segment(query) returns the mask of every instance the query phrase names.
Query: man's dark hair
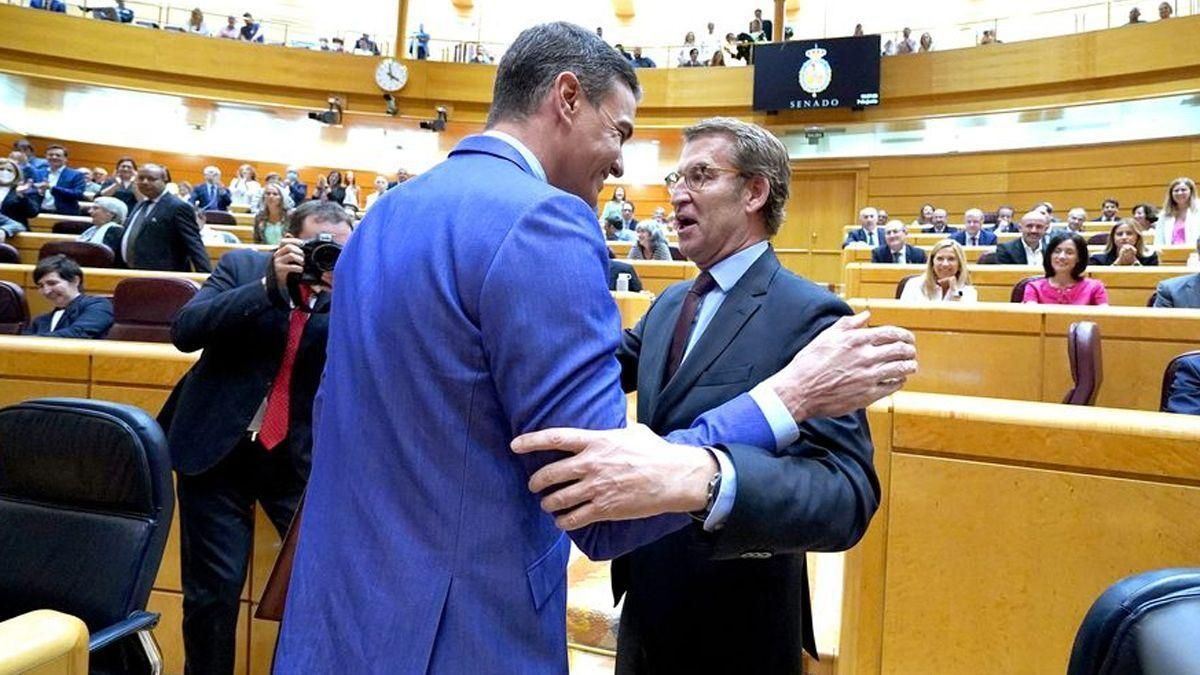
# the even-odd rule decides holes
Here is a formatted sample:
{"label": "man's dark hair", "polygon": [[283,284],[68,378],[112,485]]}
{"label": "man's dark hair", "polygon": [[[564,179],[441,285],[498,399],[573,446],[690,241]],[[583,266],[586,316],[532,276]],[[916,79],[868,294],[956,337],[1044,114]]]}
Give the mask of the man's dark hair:
{"label": "man's dark hair", "polygon": [[56,149],[61,150],[64,156],[65,157],[69,156],[67,149],[63,146],[59,144],[53,144],[46,147],[46,152]]}
{"label": "man's dark hair", "polygon": [[41,259],[36,265],[33,272],[33,279],[36,285],[46,274],[57,273],[60,278],[69,282],[78,280],[82,290],[83,272],[78,263],[71,258],[63,254],[57,254]]}
{"label": "man's dark hair", "polygon": [[342,206],[334,202],[321,200],[305,202],[291,211],[288,218],[287,231],[289,236],[298,237],[303,228],[305,221],[309,216],[313,216],[316,222],[335,224],[344,223],[353,228],[353,221],[351,217]]}
{"label": "man's dark hair", "polygon": [[554,22],[535,26],[521,32],[502,57],[498,66],[487,126],[491,127],[502,120],[523,119],[532,114],[559,74],[568,70],[578,77],[584,93],[592,105],[597,105],[614,87],[614,79],[630,89],[636,98],[640,96],[640,88],[634,68],[617,52],[594,33],[576,25],[564,22]]}
{"label": "man's dark hair", "polygon": [[619,230],[623,229],[624,224],[622,219],[618,216],[614,215],[609,215],[605,220],[606,225],[610,226],[615,230]]}
{"label": "man's dark hair", "polygon": [[1047,278],[1053,277],[1055,273],[1052,263],[1054,250],[1062,243],[1068,240],[1072,241],[1076,249],[1077,259],[1071,273],[1073,279],[1080,280],[1087,266],[1089,250],[1086,240],[1079,233],[1067,232],[1060,232],[1052,237],[1043,252],[1043,267]]}
{"label": "man's dark hair", "polygon": [[1106,205],[1111,203],[1113,206],[1118,207],[1120,206],[1119,201],[1113,197],[1105,198],[1102,203],[1102,207]]}

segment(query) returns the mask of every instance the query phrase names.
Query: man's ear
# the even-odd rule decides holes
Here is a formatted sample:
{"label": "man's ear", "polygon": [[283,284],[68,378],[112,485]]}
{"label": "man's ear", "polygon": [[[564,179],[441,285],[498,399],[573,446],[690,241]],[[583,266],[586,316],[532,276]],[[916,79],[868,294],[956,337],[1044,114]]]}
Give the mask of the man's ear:
{"label": "man's ear", "polygon": [[745,187],[745,208],[748,213],[756,212],[762,209],[769,197],[770,193],[770,187],[768,179],[764,176],[755,176],[746,180]]}
{"label": "man's ear", "polygon": [[565,71],[557,76],[552,85],[556,112],[564,122],[572,123],[584,102],[584,97],[581,84],[577,76],[573,72]]}

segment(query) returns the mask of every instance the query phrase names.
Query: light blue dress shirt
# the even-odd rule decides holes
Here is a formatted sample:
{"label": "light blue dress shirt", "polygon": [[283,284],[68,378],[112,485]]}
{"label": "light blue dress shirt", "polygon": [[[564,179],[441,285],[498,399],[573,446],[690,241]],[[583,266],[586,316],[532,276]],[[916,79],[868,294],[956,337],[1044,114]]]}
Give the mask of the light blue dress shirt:
{"label": "light blue dress shirt", "polygon": [[547,176],[541,163],[531,150],[517,139],[511,135],[504,132],[492,129],[484,131],[482,135],[493,137],[503,141],[513,147],[529,165],[535,176],[543,182],[547,182]]}

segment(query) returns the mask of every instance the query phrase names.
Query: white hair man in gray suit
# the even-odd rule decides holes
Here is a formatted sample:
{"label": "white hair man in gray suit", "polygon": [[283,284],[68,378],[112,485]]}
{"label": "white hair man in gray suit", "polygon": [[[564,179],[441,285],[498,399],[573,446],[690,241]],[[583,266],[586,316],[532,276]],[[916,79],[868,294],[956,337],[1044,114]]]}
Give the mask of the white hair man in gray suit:
{"label": "white hair man in gray suit", "polygon": [[[1157,285],[1154,306],[1172,308],[1200,308],[1200,274],[1192,274],[1185,276],[1163,280]],[[1200,239],[1197,239],[1197,256],[1200,257]]]}

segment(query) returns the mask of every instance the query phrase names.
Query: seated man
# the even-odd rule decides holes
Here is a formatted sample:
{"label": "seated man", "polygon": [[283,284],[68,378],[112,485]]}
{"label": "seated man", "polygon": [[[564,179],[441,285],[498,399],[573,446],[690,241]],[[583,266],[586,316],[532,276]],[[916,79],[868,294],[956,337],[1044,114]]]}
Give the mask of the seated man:
{"label": "seated man", "polygon": [[261,43],[265,41],[262,32],[261,24],[255,21],[251,13],[247,12],[243,14],[244,24],[240,30],[239,35],[240,39],[247,41]]}
{"label": "seated man", "polygon": [[[1195,308],[1200,309],[1200,274],[1190,274],[1190,275],[1166,279],[1157,284],[1154,306],[1169,308]],[[1200,240],[1197,240],[1197,253],[1200,254]]]}
{"label": "seated man", "polygon": [[640,278],[632,264],[622,261],[613,259],[611,250],[609,253],[610,257],[608,269],[608,287],[610,291],[616,291],[617,279],[620,274],[626,274],[630,275],[628,283],[628,291],[635,292],[641,292],[643,288]]}
{"label": "seated man", "polygon": [[948,225],[948,214],[946,210],[942,208],[936,208],[932,214],[932,225],[922,229],[922,232],[928,234],[942,234],[949,235],[955,232],[957,229]]}
{"label": "seated man", "polygon": [[1041,267],[1043,262],[1043,241],[1049,222],[1046,212],[1039,210],[1029,212],[1021,219],[1020,228],[1021,237],[1008,243],[997,246],[995,260],[995,264],[1031,265],[1037,267]]}
{"label": "seated man", "polygon": [[40,293],[56,307],[52,312],[36,317],[24,331],[25,335],[71,338],[102,338],[107,334],[114,321],[112,303],[106,298],[88,296],[82,293],[83,273],[79,265],[70,257],[60,254],[41,259],[33,270],[33,278]]}
{"label": "seated man", "polygon": [[1010,206],[999,206],[996,212],[996,222],[993,227],[993,232],[998,234],[1004,232],[1015,232],[1019,231],[1018,226],[1013,222],[1014,216],[1014,209]]}
{"label": "seated man", "polygon": [[1200,354],[1184,358],[1180,363],[1170,387],[1166,412],[1200,415]]}
{"label": "seated man", "polygon": [[886,224],[884,231],[885,243],[872,251],[872,263],[919,264],[924,264],[927,259],[925,251],[907,244],[906,224],[902,221],[897,219]]}
{"label": "seated man", "polygon": [[1119,201],[1115,198],[1111,197],[1103,200],[1099,221],[1104,222],[1115,222],[1120,220],[1119,211]]}
{"label": "seated man", "polygon": [[[609,241],[622,241],[631,242],[636,241],[636,235],[632,229],[625,229],[622,219],[619,217],[611,216],[605,220],[604,225],[605,238]],[[636,226],[636,221],[633,221]]]}
{"label": "seated man", "polygon": [[967,210],[964,215],[964,230],[955,232],[949,237],[962,246],[992,246],[998,244],[998,239],[995,233],[983,229],[983,213],[981,209],[973,208]]}
{"label": "seated man", "polygon": [[843,248],[853,243],[859,243],[874,248],[882,244],[877,227],[879,222],[877,209],[868,206],[859,211],[859,229],[850,231],[842,245]]}
{"label": "seated man", "polygon": [[1074,207],[1068,211],[1068,215],[1065,227],[1061,224],[1052,229],[1060,231],[1066,231],[1083,234],[1084,229],[1084,224],[1088,219],[1088,215],[1085,209],[1081,207]]}

